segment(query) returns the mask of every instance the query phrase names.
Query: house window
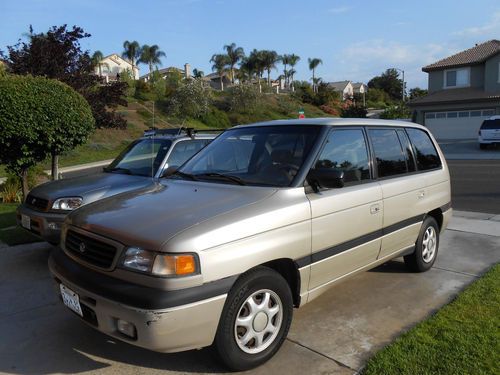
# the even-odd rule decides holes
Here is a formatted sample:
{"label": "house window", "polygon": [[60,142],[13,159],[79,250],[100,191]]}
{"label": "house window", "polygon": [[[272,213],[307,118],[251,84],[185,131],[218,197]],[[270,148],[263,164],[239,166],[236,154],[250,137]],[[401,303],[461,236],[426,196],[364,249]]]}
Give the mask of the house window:
{"label": "house window", "polygon": [[495,110],[491,109],[487,109],[489,110],[483,110],[482,113],[483,116],[491,116],[495,115]]}
{"label": "house window", "polygon": [[438,113],[436,113],[436,119],[441,118],[446,118],[446,113],[442,112]]}
{"label": "house window", "polygon": [[447,118],[457,118],[458,115],[457,112],[448,112],[447,114]]}
{"label": "house window", "polygon": [[470,68],[462,68],[464,69],[445,70],[444,73],[445,77],[444,78],[444,87],[447,88],[462,87],[469,86],[470,76]]}
{"label": "house window", "polygon": [[475,110],[477,111],[471,111],[470,114],[471,117],[480,117],[481,115],[481,111],[479,110]]}
{"label": "house window", "polygon": [[462,111],[464,112],[459,112],[459,116],[460,118],[464,118],[469,117],[469,112],[467,111]]}
{"label": "house window", "polygon": [[434,113],[426,113],[425,118],[428,119],[434,119],[436,116],[436,114]]}

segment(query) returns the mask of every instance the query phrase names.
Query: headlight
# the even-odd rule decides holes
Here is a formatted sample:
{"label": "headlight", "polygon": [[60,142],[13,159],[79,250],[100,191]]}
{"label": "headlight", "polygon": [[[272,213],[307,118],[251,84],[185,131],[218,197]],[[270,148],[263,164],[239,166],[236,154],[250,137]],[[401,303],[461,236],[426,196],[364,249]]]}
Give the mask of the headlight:
{"label": "headlight", "polygon": [[167,254],[157,253],[137,248],[128,248],[125,253],[122,263],[124,267],[134,270],[159,276],[184,276],[198,273],[198,262],[195,254]]}
{"label": "headlight", "polygon": [[79,208],[82,204],[83,200],[81,197],[68,197],[64,198],[60,198],[55,200],[52,206],[52,209],[56,210],[60,210],[69,211]]}

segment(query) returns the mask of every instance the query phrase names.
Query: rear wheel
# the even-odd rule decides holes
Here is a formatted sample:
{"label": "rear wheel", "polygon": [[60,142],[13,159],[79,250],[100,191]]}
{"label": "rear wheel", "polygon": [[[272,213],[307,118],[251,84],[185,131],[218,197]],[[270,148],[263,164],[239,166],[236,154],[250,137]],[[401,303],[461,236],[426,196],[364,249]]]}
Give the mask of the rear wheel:
{"label": "rear wheel", "polygon": [[483,150],[487,149],[487,144],[481,143],[479,145],[481,150]]}
{"label": "rear wheel", "polygon": [[415,251],[411,254],[404,257],[405,265],[411,270],[417,272],[424,272],[430,269],[433,265],[437,257],[439,242],[439,227],[436,221],[433,217],[429,216],[424,219],[415,247]]}
{"label": "rear wheel", "polygon": [[230,292],[221,316],[215,340],[215,346],[222,362],[230,369],[239,371],[246,370],[256,367],[270,359],[278,350],[286,337],[291,323],[293,312],[293,303],[290,289],[284,278],[273,270],[266,267],[259,267],[243,275],[236,283]]}

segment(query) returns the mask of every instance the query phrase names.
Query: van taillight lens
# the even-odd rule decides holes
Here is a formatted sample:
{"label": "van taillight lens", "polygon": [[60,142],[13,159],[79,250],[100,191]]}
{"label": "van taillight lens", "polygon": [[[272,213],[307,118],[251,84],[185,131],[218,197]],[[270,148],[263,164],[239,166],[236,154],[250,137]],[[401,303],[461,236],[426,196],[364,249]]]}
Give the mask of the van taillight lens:
{"label": "van taillight lens", "polygon": [[481,136],[481,130],[479,130],[478,133],[479,136]]}

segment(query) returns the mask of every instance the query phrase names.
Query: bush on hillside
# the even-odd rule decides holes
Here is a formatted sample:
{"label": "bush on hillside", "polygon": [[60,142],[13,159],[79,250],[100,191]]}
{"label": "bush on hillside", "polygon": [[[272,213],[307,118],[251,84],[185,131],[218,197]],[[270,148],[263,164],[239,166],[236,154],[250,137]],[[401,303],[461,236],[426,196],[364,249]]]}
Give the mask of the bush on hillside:
{"label": "bush on hillside", "polygon": [[174,92],[169,101],[169,112],[174,117],[183,119],[188,118],[194,118],[192,119],[200,118],[209,112],[212,99],[211,89],[204,87],[201,83],[196,80],[189,80],[184,83]]}
{"label": "bush on hillside", "polygon": [[209,112],[202,116],[200,120],[208,126],[214,128],[227,128],[231,126],[231,123],[226,113],[214,107],[212,107]]}
{"label": "bush on hillside", "polygon": [[410,110],[406,105],[402,104],[398,105],[391,106],[387,108],[380,114],[380,118],[383,119],[407,119],[412,117],[412,114]]}
{"label": "bush on hillside", "polygon": [[255,110],[259,103],[260,99],[260,95],[257,88],[252,85],[246,85],[242,84],[231,87],[228,91],[229,95],[229,110],[244,113],[246,112],[249,113]]}
{"label": "bush on hillside", "polygon": [[340,116],[344,118],[366,118],[367,112],[366,108],[361,106],[355,105],[350,105],[342,108],[341,111]]}

